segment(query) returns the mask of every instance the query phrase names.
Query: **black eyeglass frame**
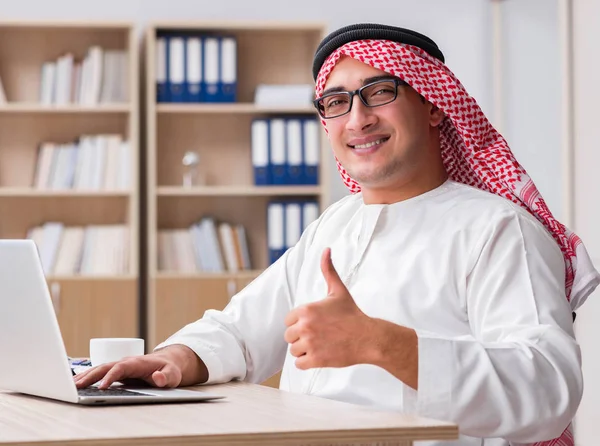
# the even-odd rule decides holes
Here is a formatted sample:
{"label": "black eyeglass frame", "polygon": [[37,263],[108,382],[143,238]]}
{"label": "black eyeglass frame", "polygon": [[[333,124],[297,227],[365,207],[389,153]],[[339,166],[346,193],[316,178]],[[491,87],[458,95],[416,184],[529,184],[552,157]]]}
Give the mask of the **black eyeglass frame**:
{"label": "black eyeglass frame", "polygon": [[[404,80],[394,77],[384,79],[380,79],[362,86],[362,87],[352,91],[345,91],[331,92],[313,100],[313,104],[320,116],[324,119],[333,119],[344,115],[350,112],[352,108],[354,96],[358,96],[362,103],[367,107],[373,108],[385,105],[394,102],[397,98],[398,86],[404,86],[409,85]],[[375,105],[369,105],[361,94],[363,90],[379,83],[390,82],[391,80],[395,85],[395,91],[394,96],[390,101]],[[319,102],[328,97],[337,95],[345,95],[349,96],[349,106],[347,111],[337,115],[325,117],[321,111],[319,106]]]}

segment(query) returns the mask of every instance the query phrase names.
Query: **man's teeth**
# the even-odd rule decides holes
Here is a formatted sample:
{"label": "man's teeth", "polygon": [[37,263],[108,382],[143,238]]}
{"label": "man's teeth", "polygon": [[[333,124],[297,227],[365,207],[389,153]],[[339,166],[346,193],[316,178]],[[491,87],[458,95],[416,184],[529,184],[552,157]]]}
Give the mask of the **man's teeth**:
{"label": "man's teeth", "polygon": [[385,141],[386,139],[387,138],[383,138],[375,141],[364,144],[356,145],[353,147],[356,149],[364,149],[369,148],[376,145],[381,143]]}

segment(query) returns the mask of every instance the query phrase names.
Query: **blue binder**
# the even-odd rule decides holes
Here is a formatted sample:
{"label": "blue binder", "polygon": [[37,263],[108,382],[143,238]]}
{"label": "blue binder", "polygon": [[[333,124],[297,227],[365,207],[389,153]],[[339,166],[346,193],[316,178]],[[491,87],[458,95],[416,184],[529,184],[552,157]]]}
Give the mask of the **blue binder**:
{"label": "blue binder", "polygon": [[285,248],[286,250],[294,246],[299,241],[302,234],[302,217],[303,203],[300,201],[293,201],[285,203]]}
{"label": "blue binder", "polygon": [[304,154],[303,158],[304,162],[304,176],[305,184],[310,185],[317,185],[319,182],[320,147],[320,133],[319,124],[316,119],[311,118],[303,120],[303,144]]}
{"label": "blue binder", "polygon": [[204,46],[203,57],[203,78],[205,87],[204,92],[204,102],[219,102],[219,84],[220,78],[219,61],[220,45],[218,37],[208,36],[203,39]]}
{"label": "blue binder", "polygon": [[219,66],[219,83],[218,102],[222,102],[229,103],[236,102],[237,98],[237,42],[235,37],[220,37]]}
{"label": "blue binder", "polygon": [[304,176],[303,146],[302,127],[302,118],[291,118],[286,120],[286,153],[287,163],[286,184],[295,185],[300,185],[305,183]]}
{"label": "blue binder", "polygon": [[310,200],[303,203],[302,216],[302,232],[304,232],[309,225],[319,218],[319,207],[318,202],[314,200]]}
{"label": "blue binder", "polygon": [[269,158],[270,154],[269,133],[269,120],[265,119],[253,119],[251,126],[251,154],[254,176],[254,185],[267,185],[271,184]]}
{"label": "blue binder", "polygon": [[170,102],[169,69],[169,46],[168,37],[164,35],[158,34],[156,41],[156,50],[155,55],[157,63],[156,83],[157,93],[156,99],[158,103]]}
{"label": "blue binder", "polygon": [[284,254],[286,249],[285,244],[285,227],[286,223],[285,218],[285,207],[284,203],[277,201],[268,202],[267,209],[267,240],[269,255],[269,260],[270,264],[275,262]]}
{"label": "blue binder", "polygon": [[186,101],[192,103],[198,103],[202,101],[203,85],[203,81],[202,77],[203,71],[203,46],[202,37],[198,35],[189,35],[186,39],[186,75],[185,79],[186,87]]}
{"label": "blue binder", "polygon": [[284,118],[274,118],[270,120],[269,127],[269,162],[271,169],[271,182],[275,185],[283,185],[287,184],[286,140],[286,123]]}
{"label": "blue binder", "polygon": [[169,74],[170,96],[170,102],[179,103],[186,102],[186,97],[185,74],[186,70],[185,57],[185,37],[178,35],[171,35],[169,38]]}

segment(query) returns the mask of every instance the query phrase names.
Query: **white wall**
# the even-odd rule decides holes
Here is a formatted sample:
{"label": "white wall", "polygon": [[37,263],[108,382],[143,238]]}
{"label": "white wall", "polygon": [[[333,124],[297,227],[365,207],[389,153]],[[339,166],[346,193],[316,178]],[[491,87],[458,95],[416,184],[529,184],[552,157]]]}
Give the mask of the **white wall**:
{"label": "white wall", "polygon": [[502,131],[517,159],[533,179],[553,214],[560,220],[564,219],[563,192],[564,194],[561,149],[561,98],[561,68],[562,64],[559,38],[559,9],[557,0],[506,0],[501,4],[502,30],[502,80],[503,102]]}
{"label": "white wall", "polygon": [[[502,84],[505,93],[503,121],[505,125],[504,134],[518,159],[530,173],[554,214],[562,221],[567,217],[570,221],[570,226],[583,240],[596,266],[600,265],[600,211],[597,180],[600,161],[598,118],[600,61],[596,56],[600,33],[598,26],[600,3],[596,0],[507,0],[502,3],[503,54],[504,66]],[[600,419],[600,358],[597,354],[597,341],[600,337],[600,291],[596,291],[579,310],[575,327],[576,334],[582,350],[584,381],[584,395],[575,420],[575,440],[577,446],[594,446],[598,444],[597,424]],[[564,107],[562,86],[565,65],[572,68],[574,109],[572,186],[574,191],[571,201],[573,215],[566,215],[565,176],[566,172],[561,145],[564,128],[562,112]],[[573,6],[573,65],[561,52],[562,38],[560,30],[560,6],[570,2]]]}
{"label": "white wall", "polygon": [[[371,4],[357,3],[352,8],[348,0],[304,0],[297,2],[270,0],[222,0],[218,1],[178,0],[104,0],[100,1],[78,0],[23,0],[15,1],[1,0],[0,5],[0,19],[88,19],[92,20],[113,19],[133,21],[142,29],[147,22],[159,20],[225,20],[229,19],[286,20],[317,20],[327,23],[330,31],[350,23],[371,21],[412,28],[429,36],[436,41],[446,56],[447,63],[486,112],[491,111],[491,87],[489,17],[490,6],[487,0],[382,0]],[[332,176],[332,199],[337,200],[347,193],[336,171]],[[331,162],[331,166],[335,169],[335,163]]]}
{"label": "white wall", "polygon": [[[575,229],[586,244],[596,267],[600,266],[600,206],[598,181],[600,164],[600,129],[598,123],[600,98],[598,44],[600,40],[600,30],[597,25],[600,14],[600,3],[596,0],[573,0],[574,62],[574,99],[575,123],[574,127],[575,159]],[[581,308],[576,325],[576,331],[583,353],[585,392],[575,425],[577,446],[594,446],[598,444],[598,423],[600,419],[600,357],[598,353],[598,341],[600,337],[600,291],[596,291]]]}
{"label": "white wall", "polygon": [[[598,120],[600,58],[596,57],[600,33],[598,26],[600,3],[596,0],[507,0],[502,3],[504,66],[502,83],[505,92],[503,121],[505,125],[504,133],[517,157],[529,172],[547,201],[550,208],[559,219],[569,218],[571,227],[583,240],[597,268],[600,264],[600,209],[597,195],[600,190],[597,182],[600,159]],[[584,395],[575,420],[575,438],[577,446],[595,446],[598,442],[597,424],[600,419],[600,358],[597,354],[597,341],[600,337],[600,291],[596,291],[579,310],[575,326],[576,334],[582,350],[584,381]],[[565,105],[561,91],[565,66],[571,67],[574,106],[573,121],[572,215],[566,216],[565,177],[564,158],[561,149],[564,126],[562,110]],[[564,42],[560,33],[561,5],[572,3],[573,61],[566,60],[560,49]]]}

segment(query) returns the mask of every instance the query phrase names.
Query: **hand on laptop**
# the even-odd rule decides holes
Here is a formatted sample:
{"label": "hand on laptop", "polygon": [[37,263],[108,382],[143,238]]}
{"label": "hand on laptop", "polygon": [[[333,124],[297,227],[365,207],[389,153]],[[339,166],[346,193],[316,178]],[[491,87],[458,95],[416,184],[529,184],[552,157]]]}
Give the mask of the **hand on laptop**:
{"label": "hand on laptop", "polygon": [[98,388],[105,389],[115,382],[131,379],[139,379],[155,387],[165,387],[170,388],[191,385],[206,382],[208,378],[208,371],[202,360],[188,347],[181,345],[173,345],[147,355],[127,358],[120,361],[97,366],[76,375],[74,379],[77,388],[84,388],[101,381]]}

